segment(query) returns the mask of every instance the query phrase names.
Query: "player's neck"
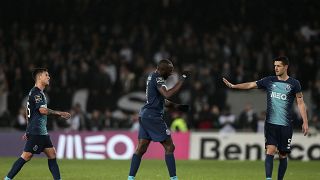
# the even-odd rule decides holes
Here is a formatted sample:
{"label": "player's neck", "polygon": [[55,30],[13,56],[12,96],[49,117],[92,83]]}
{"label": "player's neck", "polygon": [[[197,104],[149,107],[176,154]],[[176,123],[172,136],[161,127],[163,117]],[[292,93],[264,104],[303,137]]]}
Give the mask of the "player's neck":
{"label": "player's neck", "polygon": [[45,88],[45,85],[42,85],[41,83],[37,83],[36,82],[35,87],[38,87],[42,92]]}
{"label": "player's neck", "polygon": [[284,74],[280,76],[276,76],[278,77],[278,80],[286,81],[289,77],[288,74]]}

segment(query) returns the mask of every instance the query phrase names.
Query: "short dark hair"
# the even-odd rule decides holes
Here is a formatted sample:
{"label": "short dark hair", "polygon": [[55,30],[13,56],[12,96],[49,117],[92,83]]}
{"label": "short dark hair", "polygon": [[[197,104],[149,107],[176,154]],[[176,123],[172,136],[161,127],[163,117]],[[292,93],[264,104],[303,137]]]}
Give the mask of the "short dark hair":
{"label": "short dark hair", "polygon": [[32,77],[34,80],[35,82],[36,80],[36,76],[41,73],[44,72],[48,72],[48,69],[44,68],[35,68],[34,70],[33,68]]}
{"label": "short dark hair", "polygon": [[289,65],[289,61],[288,57],[284,56],[280,56],[275,58],[274,57],[273,62],[277,61],[281,61],[283,65]]}

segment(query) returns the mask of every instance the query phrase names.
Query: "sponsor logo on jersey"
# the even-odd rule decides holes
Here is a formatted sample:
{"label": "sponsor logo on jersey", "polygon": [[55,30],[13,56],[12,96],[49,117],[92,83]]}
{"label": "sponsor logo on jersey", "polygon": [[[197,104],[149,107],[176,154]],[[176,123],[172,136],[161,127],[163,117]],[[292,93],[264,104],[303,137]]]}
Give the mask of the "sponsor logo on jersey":
{"label": "sponsor logo on jersey", "polygon": [[271,95],[270,97],[279,99],[283,100],[287,100],[287,95],[286,94],[274,92],[272,90]]}

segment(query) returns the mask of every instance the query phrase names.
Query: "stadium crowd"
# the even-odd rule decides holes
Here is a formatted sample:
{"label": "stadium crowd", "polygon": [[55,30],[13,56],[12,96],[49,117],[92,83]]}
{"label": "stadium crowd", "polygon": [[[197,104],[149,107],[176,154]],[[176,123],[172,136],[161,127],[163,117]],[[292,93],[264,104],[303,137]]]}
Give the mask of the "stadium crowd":
{"label": "stadium crowd", "polygon": [[[0,24],[0,125],[24,129],[25,123],[23,101],[32,85],[31,71],[35,67],[48,67],[51,77],[50,86],[46,92],[50,99],[50,106],[54,109],[70,110],[73,116],[68,122],[56,120],[49,121],[49,129],[64,128],[72,130],[95,130],[129,128],[137,122],[137,112],[122,111],[119,117],[118,99],[129,92],[144,91],[146,75],[154,69],[157,62],[164,58],[169,58],[174,62],[177,73],[188,68],[192,73],[192,77],[179,94],[174,97],[177,102],[191,104],[193,108],[189,114],[173,113],[173,109],[168,111],[168,123],[171,124],[173,114],[182,116],[188,123],[190,129],[217,129],[229,131],[239,130],[262,131],[261,125],[265,116],[264,112],[254,112],[254,108],[248,103],[240,115],[230,114],[231,105],[225,104],[228,92],[220,78],[225,77],[236,83],[255,80],[273,73],[272,59],[276,56],[285,55],[290,59],[290,75],[300,80],[303,90],[311,91],[312,99],[312,106],[308,108],[310,123],[320,131],[320,31],[318,15],[319,1],[304,1],[292,2],[290,7],[286,7],[286,2],[273,1],[272,6],[266,2],[244,1],[215,1],[204,4],[199,2],[174,0],[109,2],[99,1],[59,1],[40,2],[36,1],[28,4],[14,6],[14,2],[2,2]],[[72,104],[73,95],[80,89],[87,89],[89,94],[85,110],[78,104]],[[177,74],[170,81],[176,81]],[[301,4],[306,8],[300,9]]]}

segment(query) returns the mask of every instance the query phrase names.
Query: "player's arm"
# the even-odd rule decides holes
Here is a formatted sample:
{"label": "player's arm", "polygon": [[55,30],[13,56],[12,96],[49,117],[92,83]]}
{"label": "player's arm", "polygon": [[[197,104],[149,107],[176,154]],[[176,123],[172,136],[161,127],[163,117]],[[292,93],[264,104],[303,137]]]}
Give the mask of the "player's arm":
{"label": "player's arm", "polygon": [[179,80],[178,83],[175,84],[172,88],[168,90],[166,86],[164,85],[163,85],[157,89],[159,90],[159,91],[162,95],[163,96],[167,99],[174,95],[175,94],[179,91],[183,84],[183,81]]}
{"label": "player's arm", "polygon": [[169,98],[178,92],[182,86],[184,81],[189,78],[190,74],[190,72],[186,71],[184,71],[180,77],[178,82],[170,89],[168,91],[167,87],[163,84],[162,86],[158,87],[159,92],[166,98],[164,99],[168,99]]}
{"label": "player's arm", "polygon": [[298,92],[300,93],[296,93],[296,99],[299,111],[301,116],[303,120],[302,131],[305,136],[308,134],[308,121],[306,109],[305,104],[303,99],[303,95],[302,92]]}
{"label": "player's arm", "polygon": [[40,114],[45,115],[57,115],[65,119],[69,119],[71,117],[70,113],[66,112],[58,111],[54,110],[44,107],[40,107],[39,110]]}
{"label": "player's arm", "polygon": [[257,83],[255,81],[251,82],[242,83],[238,84],[234,84],[230,83],[227,79],[223,78],[223,82],[230,88],[235,89],[244,89],[242,90],[251,89],[258,88]]}

